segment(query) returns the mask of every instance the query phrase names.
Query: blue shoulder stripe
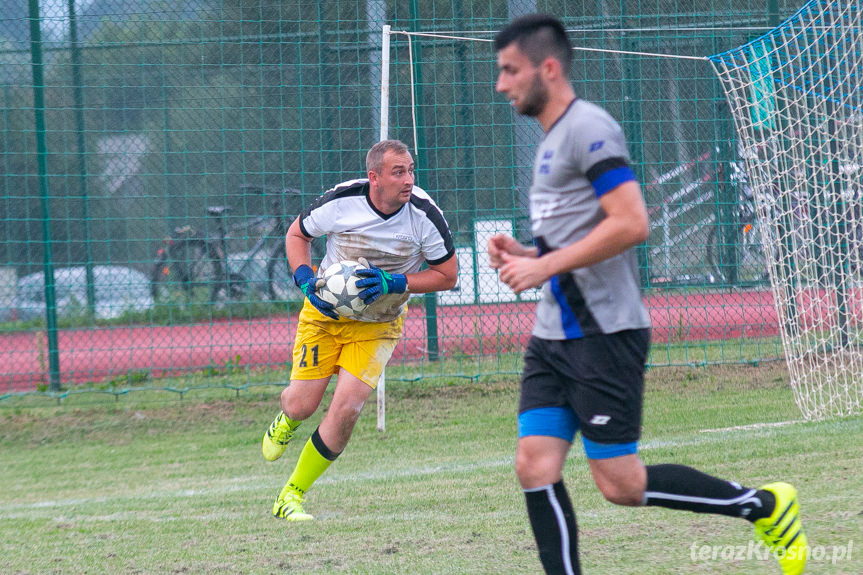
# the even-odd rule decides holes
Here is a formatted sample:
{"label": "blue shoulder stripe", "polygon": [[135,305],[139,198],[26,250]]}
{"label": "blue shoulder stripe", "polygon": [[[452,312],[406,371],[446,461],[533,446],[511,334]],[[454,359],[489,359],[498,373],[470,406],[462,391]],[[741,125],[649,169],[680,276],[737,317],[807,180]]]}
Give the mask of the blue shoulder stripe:
{"label": "blue shoulder stripe", "polygon": [[625,182],[638,180],[629,166],[625,166],[612,169],[604,173],[592,182],[596,197],[600,197],[606,193],[614,189]]}

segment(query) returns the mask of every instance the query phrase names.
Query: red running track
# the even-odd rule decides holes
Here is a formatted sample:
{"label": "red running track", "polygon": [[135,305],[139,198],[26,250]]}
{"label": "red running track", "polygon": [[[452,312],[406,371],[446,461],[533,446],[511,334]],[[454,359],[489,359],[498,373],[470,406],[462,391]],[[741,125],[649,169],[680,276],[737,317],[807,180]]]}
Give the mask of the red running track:
{"label": "red running track", "polygon": [[[238,358],[240,366],[257,367],[279,365],[289,361],[296,327],[296,314],[247,320],[233,319],[211,323],[176,326],[140,326],[61,330],[58,334],[59,358],[63,384],[96,382],[126,374],[132,370],[146,370],[156,377],[204,369],[208,366],[224,366]],[[675,295],[651,295],[646,301],[652,320],[654,341],[710,340],[766,337],[778,334],[778,324],[770,292],[738,291],[708,294]],[[444,357],[454,353],[483,354],[521,350],[529,337],[536,303],[519,303],[437,307],[439,350]],[[47,347],[44,332],[19,332],[0,335],[0,392],[25,391],[47,382]],[[409,311],[404,335],[392,359],[420,360],[426,353],[426,322],[423,305],[414,305]]]}

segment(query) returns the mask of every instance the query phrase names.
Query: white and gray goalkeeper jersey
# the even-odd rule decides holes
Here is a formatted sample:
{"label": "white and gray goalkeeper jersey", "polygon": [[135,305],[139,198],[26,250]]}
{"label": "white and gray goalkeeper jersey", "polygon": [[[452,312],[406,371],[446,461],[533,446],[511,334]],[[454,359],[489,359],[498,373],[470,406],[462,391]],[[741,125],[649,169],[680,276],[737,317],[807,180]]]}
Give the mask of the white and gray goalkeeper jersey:
{"label": "white and gray goalkeeper jersey", "polygon": [[[326,236],[326,253],[321,264],[322,270],[339,261],[366,258],[369,263],[391,273],[407,274],[417,272],[425,261],[432,265],[445,262],[455,254],[454,243],[447,223],[440,209],[426,192],[417,186],[413,187],[410,201],[393,214],[385,215],[373,206],[369,197],[369,180],[364,178],[341,183],[325,193],[300,214],[300,228],[303,234],[310,238]],[[392,321],[404,312],[409,294],[386,294],[364,312],[362,320],[376,322]]]}

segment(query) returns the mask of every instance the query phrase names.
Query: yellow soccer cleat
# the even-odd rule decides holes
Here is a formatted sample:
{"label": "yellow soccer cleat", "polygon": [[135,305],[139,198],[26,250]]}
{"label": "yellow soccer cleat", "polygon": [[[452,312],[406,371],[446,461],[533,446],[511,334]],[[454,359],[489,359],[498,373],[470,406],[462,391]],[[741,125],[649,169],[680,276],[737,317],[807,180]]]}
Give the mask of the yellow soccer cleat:
{"label": "yellow soccer cleat", "polygon": [[292,489],[283,489],[282,492],[275,502],[273,508],[273,515],[278,518],[282,518],[288,521],[303,521],[314,520],[313,516],[305,512],[302,506],[302,496]]}
{"label": "yellow soccer cleat", "polygon": [[778,559],[784,575],[799,575],[804,572],[808,555],[808,541],[800,520],[796,489],[792,485],[782,482],[777,482],[760,487],[770,492],[775,496],[776,505],[774,511],[769,517],[760,519],[754,522],[756,539],[765,543],[773,555]]}
{"label": "yellow soccer cleat", "polygon": [[292,438],[295,429],[289,425],[287,416],[281,411],[269,427],[262,439],[262,453],[264,458],[269,461],[275,461],[284,453],[288,444]]}

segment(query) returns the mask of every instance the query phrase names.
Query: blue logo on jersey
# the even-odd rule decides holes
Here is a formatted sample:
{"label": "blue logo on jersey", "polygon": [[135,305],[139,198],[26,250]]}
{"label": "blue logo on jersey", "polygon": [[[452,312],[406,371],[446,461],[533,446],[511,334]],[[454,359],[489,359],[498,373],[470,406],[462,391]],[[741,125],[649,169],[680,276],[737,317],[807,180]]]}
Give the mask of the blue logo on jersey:
{"label": "blue logo on jersey", "polygon": [[542,174],[546,174],[550,173],[550,164],[541,164],[539,167],[539,173]]}
{"label": "blue logo on jersey", "polygon": [[543,160],[547,160],[552,158],[554,151],[552,150],[547,150],[543,153],[542,158]]}
{"label": "blue logo on jersey", "polygon": [[589,152],[594,152],[599,150],[604,145],[604,141],[598,141],[591,143],[591,144],[589,148]]}

